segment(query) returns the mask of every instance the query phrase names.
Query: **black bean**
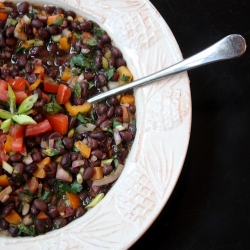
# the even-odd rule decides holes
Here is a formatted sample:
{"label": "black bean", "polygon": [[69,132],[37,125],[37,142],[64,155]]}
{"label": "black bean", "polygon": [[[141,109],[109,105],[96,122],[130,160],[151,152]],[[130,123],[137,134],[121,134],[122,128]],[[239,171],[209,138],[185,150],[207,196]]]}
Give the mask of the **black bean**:
{"label": "black bean", "polygon": [[53,14],[55,15],[58,14],[63,14],[64,12],[65,11],[61,8],[59,7],[55,7],[57,8],[55,9]]}
{"label": "black bean", "polygon": [[54,218],[58,217],[60,215],[58,209],[57,210],[56,206],[52,205],[48,208],[48,212],[47,212],[49,216],[49,217]]}
{"label": "black bean", "polygon": [[42,122],[44,119],[43,115],[41,113],[37,113],[39,114],[36,114],[33,118],[37,123]]}
{"label": "black bean", "polygon": [[18,227],[14,226],[9,226],[9,229],[8,230],[10,234],[12,237],[16,237],[17,236],[19,231]]}
{"label": "black bean", "polygon": [[127,158],[129,151],[128,150],[123,148],[123,149],[118,152],[118,159],[119,163],[123,164],[124,163],[126,158]]}
{"label": "black bean", "polygon": [[17,5],[17,9],[20,14],[26,14],[28,12],[29,8],[29,4],[26,2],[22,2],[18,4]]}
{"label": "black bean", "polygon": [[100,37],[101,41],[105,44],[106,43],[110,43],[111,41],[111,39],[109,35],[107,34],[102,34]]}
{"label": "black bean", "polygon": [[23,55],[22,55],[18,58],[17,63],[17,65],[21,67],[24,67],[25,66],[27,61],[25,56]]}
{"label": "black bean", "polygon": [[109,66],[117,67],[116,66],[116,60],[114,56],[111,56],[108,60]]}
{"label": "black bean", "polygon": [[101,165],[101,161],[99,160],[97,160],[93,162],[90,162],[91,167],[101,166],[99,165]]}
{"label": "black bean", "polygon": [[57,229],[60,228],[61,228],[67,225],[67,223],[68,223],[66,218],[55,218],[53,221],[53,227]]}
{"label": "black bean", "polygon": [[16,45],[17,41],[17,39],[15,38],[7,38],[6,41],[6,45],[10,47],[14,47]]}
{"label": "black bean", "polygon": [[85,21],[83,22],[78,25],[78,29],[82,31],[90,31],[92,27],[92,22],[90,21]]}
{"label": "black bean", "polygon": [[34,162],[40,162],[42,159],[42,155],[40,151],[35,151],[37,152],[33,152],[31,155],[32,158]]}
{"label": "black bean", "polygon": [[126,61],[122,58],[117,58],[116,61],[116,67],[118,68],[122,66],[126,66]]}
{"label": "black bean", "polygon": [[70,10],[66,11],[64,12],[66,13],[64,13],[66,17],[70,16],[74,19],[76,16],[75,12],[74,12]]}
{"label": "black bean", "polygon": [[134,124],[129,124],[128,126],[128,130],[131,134],[134,138],[135,137],[136,131],[136,126],[132,125]]}
{"label": "black bean", "polygon": [[67,149],[72,149],[74,145],[74,140],[75,139],[71,138],[64,136],[62,141],[64,145]]}
{"label": "black bean", "polygon": [[62,155],[61,162],[61,166],[64,168],[69,166],[71,162],[71,157],[70,153],[64,153],[66,154]]}
{"label": "black bean", "polygon": [[30,209],[30,213],[33,215],[35,215],[39,214],[39,209],[37,209],[33,204]]}
{"label": "black bean", "polygon": [[26,139],[26,144],[28,148],[33,148],[36,144],[35,138],[31,137],[30,137]]}
{"label": "black bean", "polygon": [[123,123],[123,118],[121,117],[115,117],[115,120],[118,122]]}
{"label": "black bean", "polygon": [[98,127],[99,127],[101,123],[103,123],[106,119],[107,121],[107,115],[106,114],[102,114],[101,117],[100,115],[96,121],[95,125]]}
{"label": "black bean", "polygon": [[109,119],[113,117],[115,113],[115,108],[116,107],[113,106],[109,107],[109,108],[106,114],[107,114],[107,116]]}
{"label": "black bean", "polygon": [[0,217],[3,218],[7,216],[11,213],[14,208],[14,204],[12,203],[10,203],[4,207],[1,212]]}
{"label": "black bean", "polygon": [[0,219],[0,229],[5,230],[7,230],[9,226],[9,223],[4,219]]}
{"label": "black bean", "polygon": [[21,161],[22,157],[22,155],[21,154],[17,152],[18,153],[16,153],[11,156],[10,156],[9,160],[13,162],[16,162]]}
{"label": "black bean", "polygon": [[132,134],[127,131],[121,131],[119,132],[121,137],[124,141],[129,141],[133,139],[133,136],[131,135]]}
{"label": "black bean", "polygon": [[51,25],[47,27],[47,32],[48,30],[49,34],[54,35],[58,34],[58,26],[54,25]]}
{"label": "black bean", "polygon": [[38,19],[32,19],[31,24],[32,27],[38,29],[38,30],[43,27],[44,27],[44,26],[43,22]]}
{"label": "black bean", "polygon": [[47,139],[48,140],[53,139],[57,139],[61,138],[61,134],[57,132],[48,132],[48,134],[47,132],[43,138],[46,140]]}
{"label": "black bean", "polygon": [[25,67],[25,71],[28,73],[31,73],[34,69],[34,64],[32,63],[28,63],[30,62],[26,63]]}
{"label": "black bean", "polygon": [[96,110],[96,112],[99,116],[103,114],[106,114],[109,108],[106,104],[103,104],[99,106]]}
{"label": "black bean", "polygon": [[68,129],[69,130],[75,127],[77,121],[76,118],[77,117],[71,116],[68,117],[69,122]]}
{"label": "black bean", "polygon": [[54,178],[56,175],[57,168],[57,164],[55,162],[51,162],[50,164],[45,166],[44,169],[46,173],[46,176],[49,178]]}
{"label": "black bean", "polygon": [[114,75],[109,79],[112,81],[118,81],[120,75],[118,74],[120,73],[115,72]]}
{"label": "black bean", "polygon": [[84,172],[83,175],[83,180],[90,180],[92,177],[94,173],[94,169],[91,167],[87,167]]}
{"label": "black bean", "polygon": [[90,135],[90,136],[100,142],[105,140],[106,138],[105,134],[101,131],[93,131],[95,132],[91,132]]}
{"label": "black bean", "polygon": [[34,207],[35,207],[39,210],[45,212],[46,211],[48,207],[46,203],[38,199],[35,199],[33,203]]}
{"label": "black bean", "polygon": [[79,173],[80,169],[81,168],[77,167],[73,168],[72,166],[66,169],[70,172],[70,173],[75,174]]}
{"label": "black bean", "polygon": [[36,163],[31,163],[27,165],[26,165],[24,169],[25,173],[29,174],[27,175],[32,175],[33,172],[36,171],[36,170],[38,167]]}
{"label": "black bean", "polygon": [[90,72],[86,72],[88,73],[85,73],[84,78],[88,81],[90,81],[94,79],[94,74]]}
{"label": "black bean", "polygon": [[116,106],[120,103],[119,102],[116,97],[112,97],[108,100],[108,104],[111,106]]}
{"label": "black bean", "polygon": [[95,156],[99,159],[101,160],[105,158],[106,156],[106,154],[101,151],[102,150],[96,149],[91,151],[91,155]]}
{"label": "black bean", "polygon": [[59,73],[59,71],[57,67],[52,67],[52,69],[51,67],[48,73],[48,74],[51,78],[55,80],[57,77]]}
{"label": "black bean", "polygon": [[122,117],[123,115],[123,110],[121,106],[117,106],[115,109],[115,115],[119,117]]}
{"label": "black bean", "polygon": [[19,162],[15,164],[14,167],[15,170],[19,172],[17,173],[23,174],[24,168],[24,164],[21,162]]}
{"label": "black bean", "polygon": [[70,28],[74,31],[78,31],[79,29],[78,28],[79,22],[73,21],[71,21],[70,24]]}
{"label": "black bean", "polygon": [[91,149],[95,149],[98,148],[99,143],[98,142],[98,141],[89,136],[88,139],[88,145]]}
{"label": "black bean", "polygon": [[75,133],[74,136],[75,140],[80,141],[78,140],[82,140],[82,138],[83,138],[81,134],[77,133]]}
{"label": "black bean", "polygon": [[79,98],[74,95],[73,98],[73,104],[77,106],[77,105],[81,105],[86,101],[82,98]]}
{"label": "black bean", "polygon": [[55,6],[50,5],[46,5],[45,7],[45,11],[50,15],[52,15],[53,11],[54,13],[55,7]]}
{"label": "black bean", "polygon": [[94,63],[97,68],[97,69],[101,69],[102,67],[102,55],[96,55],[94,59]]}
{"label": "black bean", "polygon": [[88,194],[87,190],[82,190],[78,195],[80,199],[80,200],[84,201],[88,196]]}
{"label": "black bean", "polygon": [[61,49],[59,49],[56,51],[56,55],[62,57],[60,56],[64,56],[66,53],[67,52]]}
{"label": "black bean", "polygon": [[129,111],[133,114],[137,113],[136,112],[136,106],[134,105],[130,105],[129,107]]}
{"label": "black bean", "polygon": [[0,28],[3,29],[5,25],[6,21],[7,20],[0,20]]}
{"label": "black bean", "polygon": [[103,175],[108,175],[113,171],[113,167],[110,165],[106,165],[102,167],[102,171]]}
{"label": "black bean", "polygon": [[83,216],[85,214],[85,210],[83,206],[79,206],[76,210],[75,217],[76,215],[76,218]]}
{"label": "black bean", "polygon": [[36,219],[35,221],[35,225],[36,229],[38,232],[39,233],[44,233],[45,232],[45,228],[44,221],[41,219]]}
{"label": "black bean", "polygon": [[30,74],[27,79],[29,83],[34,83],[37,79],[37,78],[36,74]]}
{"label": "black bean", "polygon": [[102,131],[106,131],[111,127],[113,122],[111,120],[108,120],[104,121],[104,122],[100,124],[100,127]]}
{"label": "black bean", "polygon": [[53,54],[56,53],[57,49],[57,45],[54,43],[49,43],[47,47],[47,50],[51,53]]}
{"label": "black bean", "polygon": [[11,37],[15,36],[14,35],[15,26],[13,25],[9,25],[11,26],[8,26],[5,33],[6,37],[10,38]]}
{"label": "black bean", "polygon": [[49,38],[50,36],[50,35],[46,28],[41,27],[41,28],[38,29],[38,36],[42,39],[44,40]]}
{"label": "black bean", "polygon": [[120,50],[116,47],[112,46],[110,49],[112,54],[115,58],[118,58],[122,56],[122,54]]}
{"label": "black bean", "polygon": [[4,35],[0,33],[0,47],[5,47],[6,46],[6,42],[3,36]]}

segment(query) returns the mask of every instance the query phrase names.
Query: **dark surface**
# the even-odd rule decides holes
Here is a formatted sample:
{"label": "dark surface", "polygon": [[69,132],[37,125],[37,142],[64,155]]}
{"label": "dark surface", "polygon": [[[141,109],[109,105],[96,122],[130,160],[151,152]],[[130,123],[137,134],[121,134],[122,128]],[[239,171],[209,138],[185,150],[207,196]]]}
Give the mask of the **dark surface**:
{"label": "dark surface", "polygon": [[[250,72],[250,50],[240,58],[222,62],[195,69],[189,72],[192,100],[192,129],[189,148],[182,172],[177,184],[168,202],[156,220],[144,235],[132,246],[130,250],[143,249],[197,249],[201,250],[210,249],[222,250],[235,249],[250,249]],[[167,22],[175,37],[185,58],[190,56],[216,42],[228,34],[237,33],[242,35],[250,46],[250,0],[152,0],[152,2]]]}

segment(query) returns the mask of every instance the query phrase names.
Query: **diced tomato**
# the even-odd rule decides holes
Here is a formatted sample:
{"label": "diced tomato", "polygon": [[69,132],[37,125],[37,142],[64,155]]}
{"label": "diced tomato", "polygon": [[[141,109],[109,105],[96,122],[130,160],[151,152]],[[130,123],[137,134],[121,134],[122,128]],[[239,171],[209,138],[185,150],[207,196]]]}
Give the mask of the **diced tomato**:
{"label": "diced tomato", "polygon": [[4,149],[6,139],[6,135],[4,134],[0,131],[0,167],[2,164],[2,160],[7,161],[8,161],[9,156],[7,155]]}
{"label": "diced tomato", "polygon": [[54,115],[47,115],[47,119],[48,119],[51,125],[53,130],[63,135],[67,133],[68,129],[68,116],[63,114],[56,114]]}
{"label": "diced tomato", "polygon": [[26,91],[29,87],[30,85],[28,81],[21,77],[20,77],[13,79],[14,78],[9,78],[7,79],[7,83],[9,83],[13,90],[16,91]]}
{"label": "diced tomato", "polygon": [[46,118],[45,120],[37,124],[31,124],[27,126],[25,132],[25,136],[29,137],[30,136],[35,136],[48,132],[52,130],[52,128],[48,120]]}
{"label": "diced tomato", "polygon": [[8,90],[7,92],[8,88],[8,84],[3,80],[0,80],[0,100],[4,101],[8,101]]}
{"label": "diced tomato", "polygon": [[11,148],[12,146],[12,151],[19,152],[21,152],[23,149],[24,141],[24,137],[23,137],[25,126],[14,123],[16,124],[11,125],[9,131],[9,136],[13,137],[12,138],[12,143]]}
{"label": "diced tomato", "polygon": [[16,98],[16,102],[17,104],[21,104],[28,96],[25,91],[14,91]]}
{"label": "diced tomato", "polygon": [[56,99],[59,105],[60,104],[64,104],[68,102],[70,98],[71,94],[71,90],[67,86],[63,84],[59,84],[58,93],[57,91]]}
{"label": "diced tomato", "polygon": [[42,93],[42,98],[48,99],[47,100],[49,103],[51,99],[50,96],[43,92]]}
{"label": "diced tomato", "polygon": [[49,80],[45,78],[43,83],[44,87],[44,89],[46,92],[53,93],[57,93],[59,85],[56,84],[56,83]]}

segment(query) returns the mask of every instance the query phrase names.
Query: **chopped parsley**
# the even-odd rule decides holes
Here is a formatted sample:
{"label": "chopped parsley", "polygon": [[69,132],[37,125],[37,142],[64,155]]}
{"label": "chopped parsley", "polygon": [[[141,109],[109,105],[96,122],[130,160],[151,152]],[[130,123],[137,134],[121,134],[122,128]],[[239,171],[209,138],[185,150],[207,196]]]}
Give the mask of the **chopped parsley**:
{"label": "chopped parsley", "polygon": [[127,83],[128,81],[129,83],[130,78],[131,77],[123,74],[121,80],[122,81]]}
{"label": "chopped parsley", "polygon": [[57,189],[59,193],[63,193],[67,192],[74,193],[79,193],[82,189],[83,188],[82,184],[80,184],[75,180],[73,183],[69,184],[63,181],[57,180],[56,179],[57,183],[56,181],[57,187],[59,189]]}
{"label": "chopped parsley", "polygon": [[81,98],[81,87],[80,83],[76,82],[74,88],[74,93],[77,98]]}
{"label": "chopped parsley", "polygon": [[77,66],[87,68],[89,68],[91,65],[89,61],[85,56],[84,58],[84,55],[80,53],[80,54],[77,55],[71,58],[70,63],[70,67]]}

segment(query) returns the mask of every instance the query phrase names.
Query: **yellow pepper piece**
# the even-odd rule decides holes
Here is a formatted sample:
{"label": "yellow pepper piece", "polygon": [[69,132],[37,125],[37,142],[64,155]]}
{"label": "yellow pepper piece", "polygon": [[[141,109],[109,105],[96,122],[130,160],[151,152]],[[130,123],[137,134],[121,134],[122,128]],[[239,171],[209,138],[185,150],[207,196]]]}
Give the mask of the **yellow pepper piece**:
{"label": "yellow pepper piece", "polygon": [[65,107],[68,112],[73,116],[77,116],[80,113],[86,113],[90,111],[91,109],[91,105],[87,102],[83,103],[85,104],[74,106],[70,104],[72,103],[68,102],[66,104],[65,102]]}
{"label": "yellow pepper piece", "polygon": [[117,68],[117,72],[119,75],[118,82],[121,84],[125,84],[132,81],[133,80],[133,76],[129,69],[125,66],[120,66],[122,67]]}
{"label": "yellow pepper piece", "polygon": [[31,86],[30,84],[29,91],[32,91],[36,89],[40,84],[42,80],[40,79],[42,78],[38,78]]}
{"label": "yellow pepper piece", "polygon": [[59,42],[61,49],[65,50],[65,51],[69,50],[70,46],[70,42],[69,44],[68,39],[67,37],[61,37],[59,41]]}
{"label": "yellow pepper piece", "polygon": [[81,141],[76,141],[74,144],[74,145],[81,153],[85,158],[89,158],[90,156],[91,150],[92,149],[83,142]]}
{"label": "yellow pepper piece", "polygon": [[71,76],[71,75],[70,71],[71,72],[70,68],[66,67],[62,75],[61,79],[64,81],[68,81]]}
{"label": "yellow pepper piece", "polygon": [[38,178],[42,178],[41,179],[46,177],[46,173],[44,169],[44,167],[50,164],[51,162],[51,158],[49,157],[47,157],[45,158],[39,162],[37,164],[38,168],[33,172],[33,175]]}

